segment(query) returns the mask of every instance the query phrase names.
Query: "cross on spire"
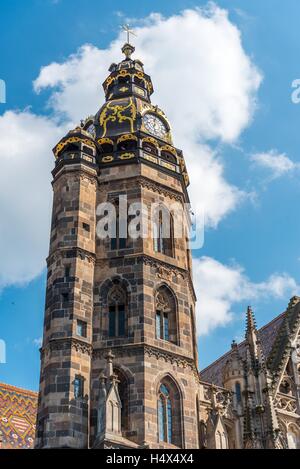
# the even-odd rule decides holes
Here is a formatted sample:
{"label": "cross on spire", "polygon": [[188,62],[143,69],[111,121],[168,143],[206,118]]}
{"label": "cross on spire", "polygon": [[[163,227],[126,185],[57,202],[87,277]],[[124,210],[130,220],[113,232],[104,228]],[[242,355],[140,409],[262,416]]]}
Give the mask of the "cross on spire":
{"label": "cross on spire", "polygon": [[127,43],[130,44],[130,35],[137,36],[135,32],[131,29],[130,28],[129,24],[124,24],[126,25],[122,25],[122,29],[126,32],[127,36]]}

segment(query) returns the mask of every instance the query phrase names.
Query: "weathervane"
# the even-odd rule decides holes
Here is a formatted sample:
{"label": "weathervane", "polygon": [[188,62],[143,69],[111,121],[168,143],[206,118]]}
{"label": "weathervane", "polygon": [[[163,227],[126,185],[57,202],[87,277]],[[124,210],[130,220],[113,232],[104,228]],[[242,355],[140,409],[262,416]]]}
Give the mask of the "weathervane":
{"label": "weathervane", "polygon": [[126,24],[121,26],[123,30],[127,33],[127,43],[130,44],[130,34],[134,36],[137,36],[135,32],[131,29],[130,28],[129,24]]}
{"label": "weathervane", "polygon": [[135,32],[131,29],[130,28],[128,24],[124,25],[122,25],[121,28],[126,32],[127,36],[127,41],[122,48],[122,52],[125,54],[126,58],[126,60],[130,60],[132,54],[135,50],[134,46],[130,44],[130,34],[134,36],[136,36]]}

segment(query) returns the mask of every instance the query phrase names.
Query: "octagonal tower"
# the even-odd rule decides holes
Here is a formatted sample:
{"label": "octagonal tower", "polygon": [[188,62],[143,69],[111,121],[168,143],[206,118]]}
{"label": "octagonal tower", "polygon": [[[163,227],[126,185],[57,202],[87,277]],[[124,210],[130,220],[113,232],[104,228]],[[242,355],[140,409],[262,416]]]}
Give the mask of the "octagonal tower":
{"label": "octagonal tower", "polygon": [[[40,448],[63,447],[81,448],[130,447],[166,448],[175,447],[196,448],[198,444],[197,394],[199,387],[195,322],[195,297],[191,273],[191,259],[188,240],[188,225],[183,228],[181,236],[174,235],[182,221],[177,210],[170,215],[169,236],[164,238],[161,213],[175,202],[186,214],[188,176],[182,151],[173,145],[170,125],[164,112],[150,102],[153,89],[151,78],[145,73],[141,61],[132,59],[133,45],[124,44],[125,59],[109,68],[110,74],[103,84],[106,101],[96,115],[88,118],[77,128],[66,135],[54,148],[56,163],[53,173],[53,188],[54,192],[43,343],[41,351],[41,374],[36,446]],[[115,209],[117,222],[124,217],[124,203],[126,207],[125,235],[118,224],[113,237],[100,238],[98,230],[103,204],[111,204]],[[137,205],[143,213],[143,226],[147,228],[147,236],[130,237],[129,226]],[[154,221],[150,209],[155,203],[159,208],[159,217]]]}

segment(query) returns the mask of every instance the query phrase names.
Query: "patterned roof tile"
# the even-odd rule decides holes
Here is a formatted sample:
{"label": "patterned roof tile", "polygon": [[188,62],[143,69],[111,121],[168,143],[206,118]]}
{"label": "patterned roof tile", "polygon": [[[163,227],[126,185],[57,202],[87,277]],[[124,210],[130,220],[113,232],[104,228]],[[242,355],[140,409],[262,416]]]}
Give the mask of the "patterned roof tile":
{"label": "patterned roof tile", "polygon": [[2,443],[0,441],[0,447],[3,449],[32,449],[34,445],[36,416],[37,410],[38,393],[22,389],[6,384],[0,383],[0,428]]}

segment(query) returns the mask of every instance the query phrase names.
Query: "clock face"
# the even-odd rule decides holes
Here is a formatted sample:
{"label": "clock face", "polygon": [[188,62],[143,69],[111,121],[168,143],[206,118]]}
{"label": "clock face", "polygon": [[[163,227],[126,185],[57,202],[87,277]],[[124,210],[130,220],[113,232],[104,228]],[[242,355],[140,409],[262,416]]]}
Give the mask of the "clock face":
{"label": "clock face", "polygon": [[162,120],[153,114],[147,113],[143,118],[143,123],[146,130],[153,135],[156,136],[160,138],[164,138],[165,137],[167,133],[167,129],[165,125]]}

